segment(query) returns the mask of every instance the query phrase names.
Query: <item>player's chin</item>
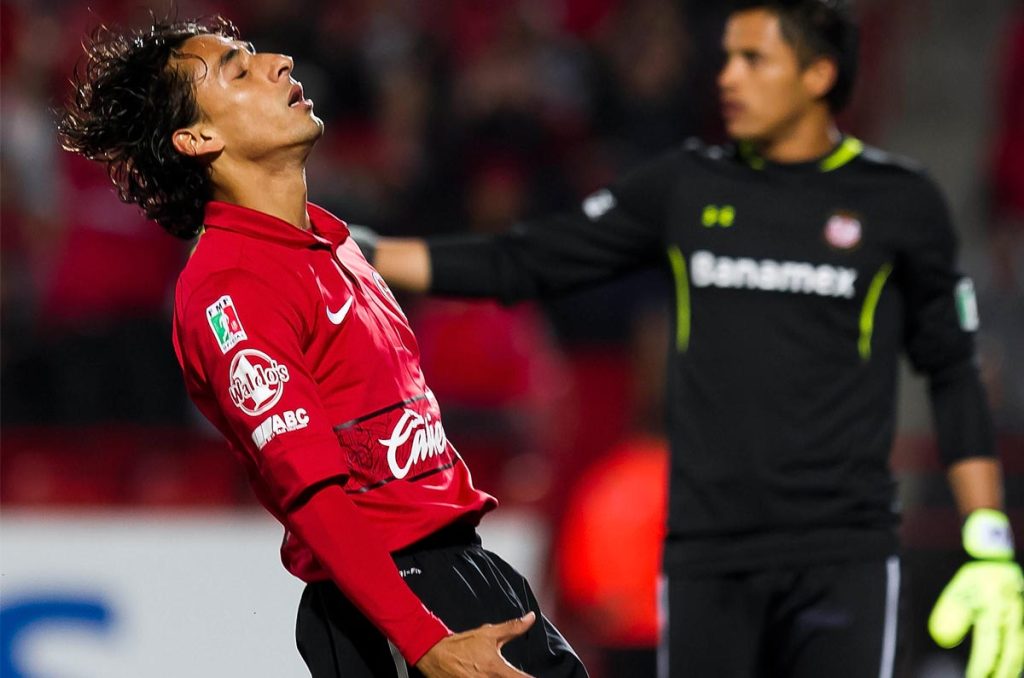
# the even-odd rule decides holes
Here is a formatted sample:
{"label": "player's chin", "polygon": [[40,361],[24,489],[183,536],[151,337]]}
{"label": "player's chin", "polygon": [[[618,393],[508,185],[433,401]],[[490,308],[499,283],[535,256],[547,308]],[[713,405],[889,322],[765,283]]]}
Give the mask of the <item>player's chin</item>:
{"label": "player's chin", "polygon": [[760,138],[762,135],[757,125],[753,124],[749,121],[737,118],[727,119],[724,122],[725,129],[728,136],[735,141],[742,142],[754,141]]}
{"label": "player's chin", "polygon": [[319,138],[323,136],[325,127],[322,119],[314,115],[310,114],[308,118],[304,122],[299,133],[303,141],[310,143],[316,142]]}

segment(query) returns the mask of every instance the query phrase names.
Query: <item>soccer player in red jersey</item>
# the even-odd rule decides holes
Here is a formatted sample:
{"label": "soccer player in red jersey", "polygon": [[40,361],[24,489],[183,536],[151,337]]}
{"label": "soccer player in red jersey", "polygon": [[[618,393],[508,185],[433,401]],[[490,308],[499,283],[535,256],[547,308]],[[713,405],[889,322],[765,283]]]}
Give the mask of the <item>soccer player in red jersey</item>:
{"label": "soccer player in red jersey", "polygon": [[584,667],[557,630],[543,617],[527,581],[500,558],[482,549],[474,528],[497,501],[473,486],[469,471],[444,433],[439,408],[420,370],[417,344],[405,316],[385,283],[363,256],[342,221],[307,201],[305,160],[324,129],[285,55],[256,52],[227,20],[219,19],[156,24],[143,31],[98,30],[85,45],[87,61],[76,73],[76,91],[59,124],[63,147],[105,164],[123,200],[136,203],[168,232],[187,239],[204,232],[177,285],[174,314],[174,345],[192,400],[225,437],[246,469],[259,500],[287,529],[281,555],[286,569],[309,584],[299,604],[297,646],[314,676],[587,676]]}

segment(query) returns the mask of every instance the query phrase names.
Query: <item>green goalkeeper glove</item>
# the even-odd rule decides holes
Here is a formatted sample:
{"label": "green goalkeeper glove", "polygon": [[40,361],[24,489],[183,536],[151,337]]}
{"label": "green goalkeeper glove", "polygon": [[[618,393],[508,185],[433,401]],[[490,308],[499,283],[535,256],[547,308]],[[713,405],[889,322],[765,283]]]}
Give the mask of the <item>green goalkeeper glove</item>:
{"label": "green goalkeeper glove", "polygon": [[963,528],[963,547],[974,560],[963,565],[940,595],[929,618],[929,632],[936,643],[948,649],[959,644],[973,625],[972,647],[965,678],[1019,678],[1024,664],[1024,580],[1020,566],[1013,559],[1014,553],[1012,536],[1008,519],[1001,511],[980,508],[970,514]]}

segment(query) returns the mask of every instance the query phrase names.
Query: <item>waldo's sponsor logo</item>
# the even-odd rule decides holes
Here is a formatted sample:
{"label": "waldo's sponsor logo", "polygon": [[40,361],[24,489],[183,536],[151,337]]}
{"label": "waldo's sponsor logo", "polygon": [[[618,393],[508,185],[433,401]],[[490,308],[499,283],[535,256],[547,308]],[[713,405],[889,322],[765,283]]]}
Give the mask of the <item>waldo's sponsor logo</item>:
{"label": "waldo's sponsor logo", "polygon": [[264,413],[276,404],[282,396],[285,383],[290,379],[288,369],[261,351],[253,349],[245,349],[235,354],[229,369],[230,378],[229,387],[229,394],[234,404],[245,413],[254,416]]}

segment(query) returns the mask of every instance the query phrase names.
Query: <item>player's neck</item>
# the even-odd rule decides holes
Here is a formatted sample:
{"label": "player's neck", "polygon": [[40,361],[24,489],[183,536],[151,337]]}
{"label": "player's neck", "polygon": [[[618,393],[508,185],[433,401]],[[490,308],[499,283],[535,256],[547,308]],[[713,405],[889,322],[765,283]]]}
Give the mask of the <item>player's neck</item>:
{"label": "player's neck", "polygon": [[770,162],[785,164],[807,162],[820,158],[830,153],[841,140],[841,135],[831,114],[827,109],[822,108],[800,118],[784,133],[756,145],[759,155]]}
{"label": "player's neck", "polygon": [[302,230],[309,230],[310,224],[307,209],[307,185],[304,167],[274,168],[266,164],[250,166],[249,171],[237,173],[230,178],[222,176],[215,177],[214,199],[256,210],[276,217]]}

